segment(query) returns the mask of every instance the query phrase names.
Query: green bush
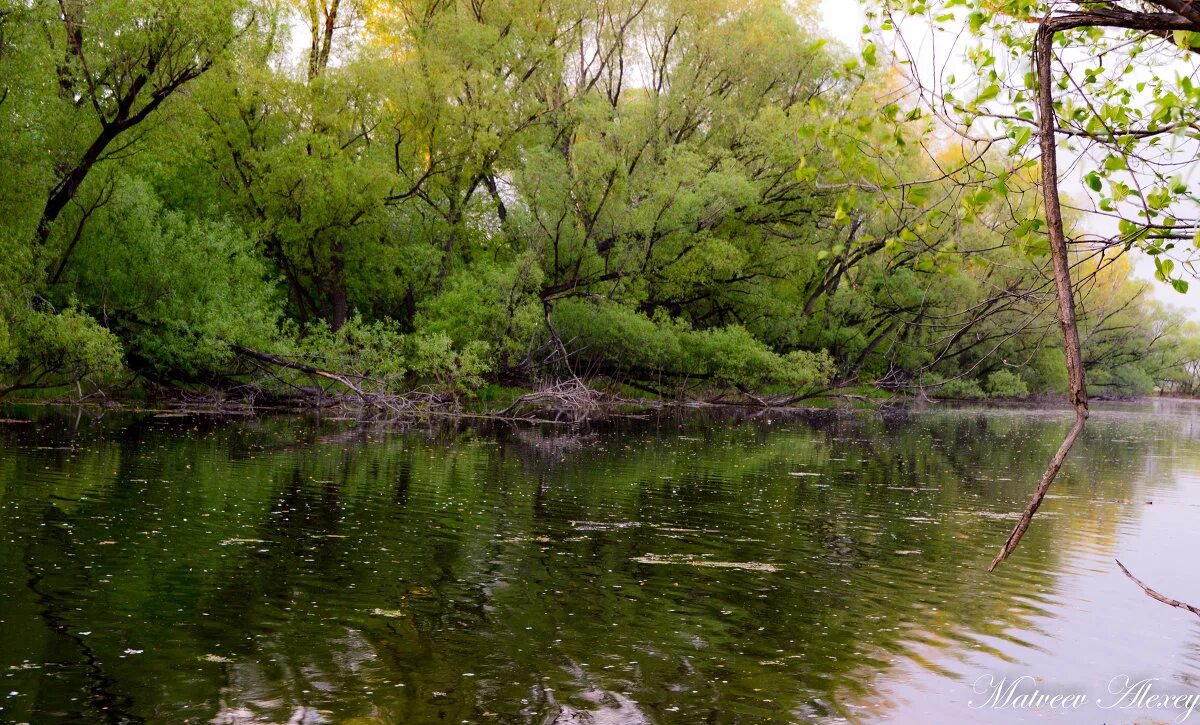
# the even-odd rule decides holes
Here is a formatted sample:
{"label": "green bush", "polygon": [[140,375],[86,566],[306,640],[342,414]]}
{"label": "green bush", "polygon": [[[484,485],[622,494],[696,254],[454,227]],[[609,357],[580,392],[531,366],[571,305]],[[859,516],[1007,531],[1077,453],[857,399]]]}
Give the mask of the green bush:
{"label": "green bush", "polygon": [[[433,335],[444,335],[458,348],[464,350],[474,342],[486,343],[489,367],[500,368],[519,363],[528,354],[531,340],[544,331],[544,310],[535,292],[542,280],[541,270],[530,257],[523,257],[512,264],[500,267],[480,264],[450,277],[441,293],[423,305],[415,325],[418,332]],[[476,346],[474,354],[481,354],[484,348]]]}
{"label": "green bush", "polygon": [[713,383],[758,390],[770,385],[780,385],[792,390],[801,390],[827,383],[834,372],[833,363],[825,353],[794,351],[782,356],[772,351],[739,326],[700,331],[684,331],[679,335],[684,354],[683,366],[687,369],[710,375]]}
{"label": "green bush", "polygon": [[314,367],[347,376],[366,392],[403,392],[416,385],[426,384],[447,392],[465,392],[483,385],[483,374],[489,370],[489,353],[486,343],[473,341],[460,348],[444,333],[404,334],[395,321],[368,322],[357,315],[335,332],[322,323],[314,326],[285,352],[285,357],[304,362]]}
{"label": "green bush", "polygon": [[461,348],[456,348],[449,336],[439,333],[411,336],[412,354],[412,364],[415,374],[422,380],[430,381],[440,390],[450,392],[465,392],[479,388],[484,383],[483,376],[490,369],[488,344],[478,340],[470,342]]}
{"label": "green bush", "polygon": [[643,377],[669,373],[683,354],[677,328],[665,320],[653,320],[631,308],[604,300],[594,301],[569,299],[558,302],[553,311],[553,322],[559,334],[574,357],[580,361],[580,368],[623,372]]}
{"label": "green bush", "polygon": [[978,399],[986,397],[985,393],[977,381],[973,379],[956,378],[938,384],[932,391],[932,397],[946,399]]}
{"label": "green bush", "polygon": [[86,380],[99,387],[122,372],[122,350],[119,340],[110,332],[84,313],[68,308],[59,313],[47,311],[29,311],[15,325],[14,346],[18,353],[9,356],[0,369],[0,395],[16,390],[46,388],[72,384]]}
{"label": "green bush", "polygon": [[1088,382],[1091,389],[1109,394],[1118,395],[1143,396],[1152,394],[1155,384],[1153,378],[1140,366],[1136,364],[1124,364],[1110,369],[1104,368],[1088,372]]}
{"label": "green bush", "polygon": [[249,232],[227,219],[203,219],[167,209],[146,181],[117,176],[111,201],[90,220],[85,234],[64,269],[61,284],[70,287],[82,307],[100,319],[126,342],[130,358],[166,379],[224,372],[234,358],[231,343],[256,348],[269,346],[278,336],[284,301]]}
{"label": "green bush", "polygon": [[1066,392],[1068,388],[1065,354],[1061,348],[1046,344],[1021,372],[1022,377],[1028,381],[1030,390],[1037,392],[1062,394]]}
{"label": "green bush", "polygon": [[287,355],[321,369],[346,374],[361,380],[366,389],[381,391],[398,391],[402,389],[409,371],[406,358],[407,340],[394,321],[366,322],[356,315],[335,332],[323,323],[316,324],[287,351]]}
{"label": "green bush", "polygon": [[1010,371],[1001,369],[993,372],[987,377],[987,391],[990,397],[999,398],[1008,398],[1023,397],[1029,394],[1028,386],[1020,376]]}
{"label": "green bush", "polygon": [[630,308],[607,301],[564,300],[555,308],[553,318],[556,328],[581,368],[645,379],[698,379],[713,385],[761,390],[765,386],[781,386],[797,391],[826,384],[834,373],[833,363],[825,352],[793,351],[783,355],[774,352],[744,328],[736,325],[706,330],[693,330],[684,323],[661,316],[652,319]]}

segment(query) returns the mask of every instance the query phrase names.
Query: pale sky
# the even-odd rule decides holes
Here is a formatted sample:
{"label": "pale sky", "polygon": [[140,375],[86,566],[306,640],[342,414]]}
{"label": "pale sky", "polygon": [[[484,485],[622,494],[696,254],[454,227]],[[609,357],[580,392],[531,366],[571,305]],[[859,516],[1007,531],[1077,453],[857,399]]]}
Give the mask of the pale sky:
{"label": "pale sky", "polygon": [[860,4],[854,0],[822,0],[819,4],[822,18],[821,22],[822,28],[825,32],[851,48],[860,47],[861,37],[861,31],[865,18]]}
{"label": "pale sky", "polygon": [[[820,0],[821,26],[825,33],[852,49],[859,49],[862,45],[862,28],[866,20],[861,5],[857,0]],[[1200,279],[1194,280],[1187,294],[1181,295],[1164,283],[1154,282],[1151,287],[1154,298],[1174,307],[1184,309],[1192,319],[1200,321]],[[1151,258],[1136,252],[1134,263],[1135,274],[1142,279],[1153,280],[1154,267]],[[1078,179],[1065,182],[1082,188]],[[1065,166],[1061,160],[1059,166]]]}

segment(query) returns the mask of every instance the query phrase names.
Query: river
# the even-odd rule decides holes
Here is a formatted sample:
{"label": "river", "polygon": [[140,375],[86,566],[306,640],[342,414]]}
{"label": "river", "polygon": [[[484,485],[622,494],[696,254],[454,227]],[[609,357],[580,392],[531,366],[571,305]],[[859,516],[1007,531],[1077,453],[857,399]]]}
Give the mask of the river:
{"label": "river", "polygon": [[[701,414],[578,426],[431,424],[410,427],[308,417],[227,418],[10,406],[0,410],[0,719],[12,723],[398,723],[1119,722],[1188,720],[1186,695],[1200,697],[1200,618],[1152,600],[1118,570],[1114,558],[1162,593],[1199,605],[1200,403],[1147,401],[1100,404],[1019,550],[996,574],[985,569],[1071,420],[1066,409],[935,407],[926,410],[728,417]],[[1146,694],[1179,696],[1166,707]],[[1145,678],[1141,700],[1127,690]]]}

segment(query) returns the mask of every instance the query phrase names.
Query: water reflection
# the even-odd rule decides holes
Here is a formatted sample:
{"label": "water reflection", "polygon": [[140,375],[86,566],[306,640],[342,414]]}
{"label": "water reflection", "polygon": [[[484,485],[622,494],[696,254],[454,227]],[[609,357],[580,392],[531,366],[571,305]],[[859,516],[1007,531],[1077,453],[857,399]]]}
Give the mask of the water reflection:
{"label": "water reflection", "polygon": [[697,417],[565,430],[465,426],[399,431],[363,424],[285,419],[230,421],[185,417],[83,415],[10,409],[3,416],[37,421],[0,424],[0,627],[0,665],[7,670],[0,719],[16,722],[734,722],[850,720],[1011,721],[1011,714],[971,711],[969,683],[982,673],[1031,672],[1057,684],[1096,687],[1128,668],[1200,689],[1200,627],[1140,594],[1109,563],[1117,553],[1142,577],[1178,597],[1200,601],[1200,586],[1181,564],[1200,538],[1190,525],[1200,501],[1194,408],[1160,404],[1101,408],[1018,554],[997,576],[984,570],[1064,429],[1065,411],[961,410],[731,422]]}

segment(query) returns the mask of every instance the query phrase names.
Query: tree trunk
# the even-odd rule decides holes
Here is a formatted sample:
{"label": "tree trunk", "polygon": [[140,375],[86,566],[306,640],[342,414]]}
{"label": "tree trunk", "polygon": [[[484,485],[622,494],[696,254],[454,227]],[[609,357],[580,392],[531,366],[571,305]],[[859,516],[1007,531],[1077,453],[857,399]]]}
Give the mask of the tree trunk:
{"label": "tree trunk", "polygon": [[1068,374],[1070,401],[1075,411],[1075,420],[1064,441],[1049,463],[1020,519],[989,567],[991,572],[1014,551],[1026,531],[1071,448],[1083,429],[1089,413],[1071,277],[1069,259],[1060,206],[1056,154],[1056,118],[1053,106],[1051,64],[1054,32],[1043,23],[1037,31],[1034,56],[1038,85],[1039,141],[1041,156],[1042,190]]}
{"label": "tree trunk", "polygon": [[348,296],[342,245],[340,242],[334,245],[331,273],[328,286],[330,298],[329,303],[330,314],[329,321],[332,330],[336,331],[342,328],[348,320]]}

